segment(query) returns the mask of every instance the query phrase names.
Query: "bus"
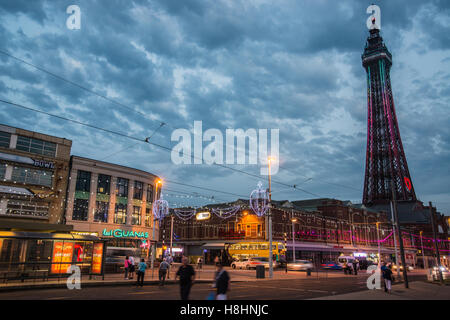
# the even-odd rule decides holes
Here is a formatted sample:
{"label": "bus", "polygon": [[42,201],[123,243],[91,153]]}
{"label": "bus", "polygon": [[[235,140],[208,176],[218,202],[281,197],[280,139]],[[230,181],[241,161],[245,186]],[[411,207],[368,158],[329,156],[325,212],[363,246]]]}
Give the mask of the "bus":
{"label": "bus", "polygon": [[[242,261],[242,260],[254,257],[269,257],[269,242],[239,242],[241,243],[230,244],[228,247],[228,253],[232,259]],[[272,242],[272,250],[275,260],[279,261],[280,256],[285,256],[286,250],[283,243],[279,242]]]}

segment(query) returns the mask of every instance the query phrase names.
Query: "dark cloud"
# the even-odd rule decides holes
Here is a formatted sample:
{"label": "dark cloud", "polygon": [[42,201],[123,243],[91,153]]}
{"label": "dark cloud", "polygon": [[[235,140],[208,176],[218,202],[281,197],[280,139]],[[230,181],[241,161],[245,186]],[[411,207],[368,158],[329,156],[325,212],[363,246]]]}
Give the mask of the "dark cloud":
{"label": "dark cloud", "polygon": [[[68,30],[65,26],[67,1],[7,1],[0,3],[0,40],[2,49],[99,93],[121,102],[142,113],[133,112],[0,54],[0,92],[2,97],[75,119],[140,137],[148,137],[163,121],[167,123],[151,140],[162,145],[171,146],[170,136],[173,128],[191,128],[195,120],[203,120],[203,128],[279,128],[282,167],[275,180],[296,184],[316,194],[345,199],[361,199],[363,181],[366,137],[366,76],[361,64],[361,56],[368,33],[365,24],[367,3],[355,0],[341,1],[221,1],[208,2],[195,0],[127,1],[78,1],[82,14],[82,30]],[[416,190],[425,200],[433,200],[434,195],[443,194],[450,169],[450,140],[448,106],[450,88],[448,23],[450,6],[448,1],[398,1],[374,0],[382,9],[382,36],[395,58],[391,74],[398,118],[406,153]],[[1,105],[0,122],[73,139],[73,154],[100,159],[109,156],[106,160],[146,170],[177,180],[247,195],[259,179],[214,166],[173,166],[170,161],[170,154],[155,147],[143,144],[118,153],[135,142],[115,136]],[[276,197],[298,199],[311,198],[310,194],[283,189],[275,183]],[[257,166],[235,167],[256,174],[260,173]],[[422,66],[440,69],[431,76]],[[350,186],[344,188],[329,183]]]}

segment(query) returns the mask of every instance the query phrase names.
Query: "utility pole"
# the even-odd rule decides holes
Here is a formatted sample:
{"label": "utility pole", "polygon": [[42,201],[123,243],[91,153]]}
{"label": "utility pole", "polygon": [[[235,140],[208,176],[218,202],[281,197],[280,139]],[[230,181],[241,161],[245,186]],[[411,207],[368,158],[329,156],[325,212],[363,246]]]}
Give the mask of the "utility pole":
{"label": "utility pole", "polygon": [[294,218],[293,217],[293,211],[292,213],[291,221],[292,223],[292,239],[293,255],[293,261],[295,264],[295,250],[296,252],[295,245],[295,234],[294,223],[298,220]]}
{"label": "utility pole", "polygon": [[157,242],[155,238],[155,232],[157,219],[155,219],[154,213],[153,209],[158,196],[157,194],[158,192],[158,184],[160,184],[163,182],[162,181],[158,179],[155,184],[155,189],[154,200],[152,204],[152,218],[153,222],[152,229],[152,240],[154,241],[152,246],[151,265],[152,273],[152,277],[153,279],[154,269],[154,263],[156,252],[156,246]]}
{"label": "utility pole", "polygon": [[420,237],[422,253],[423,263],[424,269],[428,269],[428,261],[426,260],[425,259],[423,243],[423,241],[422,237],[423,231],[420,231]]}
{"label": "utility pole", "polygon": [[392,195],[392,199],[395,223],[397,227],[397,235],[398,235],[400,251],[401,259],[403,267],[403,275],[405,288],[409,288],[408,280],[407,275],[407,268],[406,264],[404,251],[403,242],[398,216],[396,200],[396,196],[394,188],[394,183],[392,178],[390,181]]}
{"label": "utility pole", "polygon": [[400,271],[399,258],[397,244],[397,239],[396,230],[397,228],[395,224],[394,218],[393,205],[392,201],[390,201],[391,217],[391,219],[393,227],[394,245],[395,247],[395,262],[397,266],[397,277],[400,278]]}
{"label": "utility pole", "polygon": [[273,158],[269,157],[268,162],[268,170],[269,176],[268,174],[269,190],[269,196],[268,213],[269,241],[269,278],[273,278],[273,259],[272,238],[272,226],[271,205],[271,163],[272,159]]}
{"label": "utility pole", "polygon": [[380,270],[381,266],[381,254],[380,245],[379,228],[379,222],[376,222],[377,236],[378,253],[378,267]]}
{"label": "utility pole", "polygon": [[439,274],[439,277],[441,285],[445,284],[444,283],[443,280],[442,271],[440,267],[440,256],[438,244],[437,239],[437,234],[436,230],[434,213],[432,209],[432,204],[433,203],[429,202],[429,206],[433,234],[434,241],[436,253],[436,261]]}

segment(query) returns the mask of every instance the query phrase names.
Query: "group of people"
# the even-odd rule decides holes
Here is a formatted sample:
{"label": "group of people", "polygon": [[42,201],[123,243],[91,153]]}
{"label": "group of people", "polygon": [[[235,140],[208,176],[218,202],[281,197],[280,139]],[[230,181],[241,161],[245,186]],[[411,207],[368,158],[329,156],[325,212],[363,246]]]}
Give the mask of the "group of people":
{"label": "group of people", "polygon": [[[196,273],[193,267],[190,265],[187,257],[182,257],[182,264],[176,273],[175,281],[179,279],[180,289],[180,295],[182,300],[188,300],[190,292],[195,280]],[[224,270],[223,266],[220,262],[216,262],[216,270],[212,286],[215,291],[214,298],[218,300],[226,300],[227,298],[226,294],[229,289],[230,278],[228,272]],[[124,263],[125,273],[125,279],[133,279],[135,271],[137,275],[137,285],[142,287],[144,282],[145,272],[148,266],[143,258],[137,266],[137,271],[136,272],[135,260],[133,257],[126,256]],[[169,258],[169,259],[164,258],[159,267],[159,285],[164,286],[166,277],[168,274],[173,261]],[[201,258],[197,262],[197,268],[201,270],[203,262]]]}
{"label": "group of people", "polygon": [[353,274],[353,272],[356,276],[360,267],[358,258],[354,260],[345,262],[343,267],[344,273],[345,274]]}
{"label": "group of people", "polygon": [[382,276],[384,280],[384,291],[390,294],[391,293],[392,283],[394,280],[392,269],[392,265],[390,264],[383,263],[381,267]]}

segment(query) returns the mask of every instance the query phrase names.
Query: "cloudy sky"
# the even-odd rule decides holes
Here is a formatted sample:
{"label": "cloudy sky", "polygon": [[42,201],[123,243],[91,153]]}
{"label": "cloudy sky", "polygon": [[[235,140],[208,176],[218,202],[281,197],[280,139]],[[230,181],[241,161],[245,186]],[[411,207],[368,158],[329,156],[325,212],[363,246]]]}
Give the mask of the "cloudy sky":
{"label": "cloudy sky", "polygon": [[[364,177],[367,108],[365,72],[361,65],[361,56],[368,33],[366,9],[372,2],[380,6],[382,35],[393,56],[394,63],[391,74],[396,109],[407,160],[417,195],[423,201],[433,201],[443,213],[450,214],[450,2],[446,0],[373,1],[269,0],[222,1],[178,0],[145,1],[105,0],[66,1],[58,0],[0,0],[0,50],[71,81],[116,102],[109,101],[0,53],[0,98],[41,110],[144,139],[149,136],[164,122],[151,141],[172,148],[171,133],[177,128],[192,129],[194,121],[202,120],[204,130],[215,127],[225,133],[226,128],[280,129],[280,169],[274,180],[299,187],[310,193],[273,183],[273,198],[295,200],[321,196],[361,202]],[[0,123],[67,138],[73,141],[73,154],[142,169],[159,175],[170,181],[180,182],[246,196],[255,188],[259,178],[215,166],[204,165],[173,165],[168,152],[156,147],[0,103]],[[237,196],[188,187],[173,183],[166,183],[168,198],[173,206],[200,205],[212,202],[201,197],[181,198],[183,192],[216,197],[217,201],[234,201]],[[81,30],[68,30],[66,7],[74,4],[81,8]],[[258,165],[230,165],[230,167],[258,175],[261,169]]]}

